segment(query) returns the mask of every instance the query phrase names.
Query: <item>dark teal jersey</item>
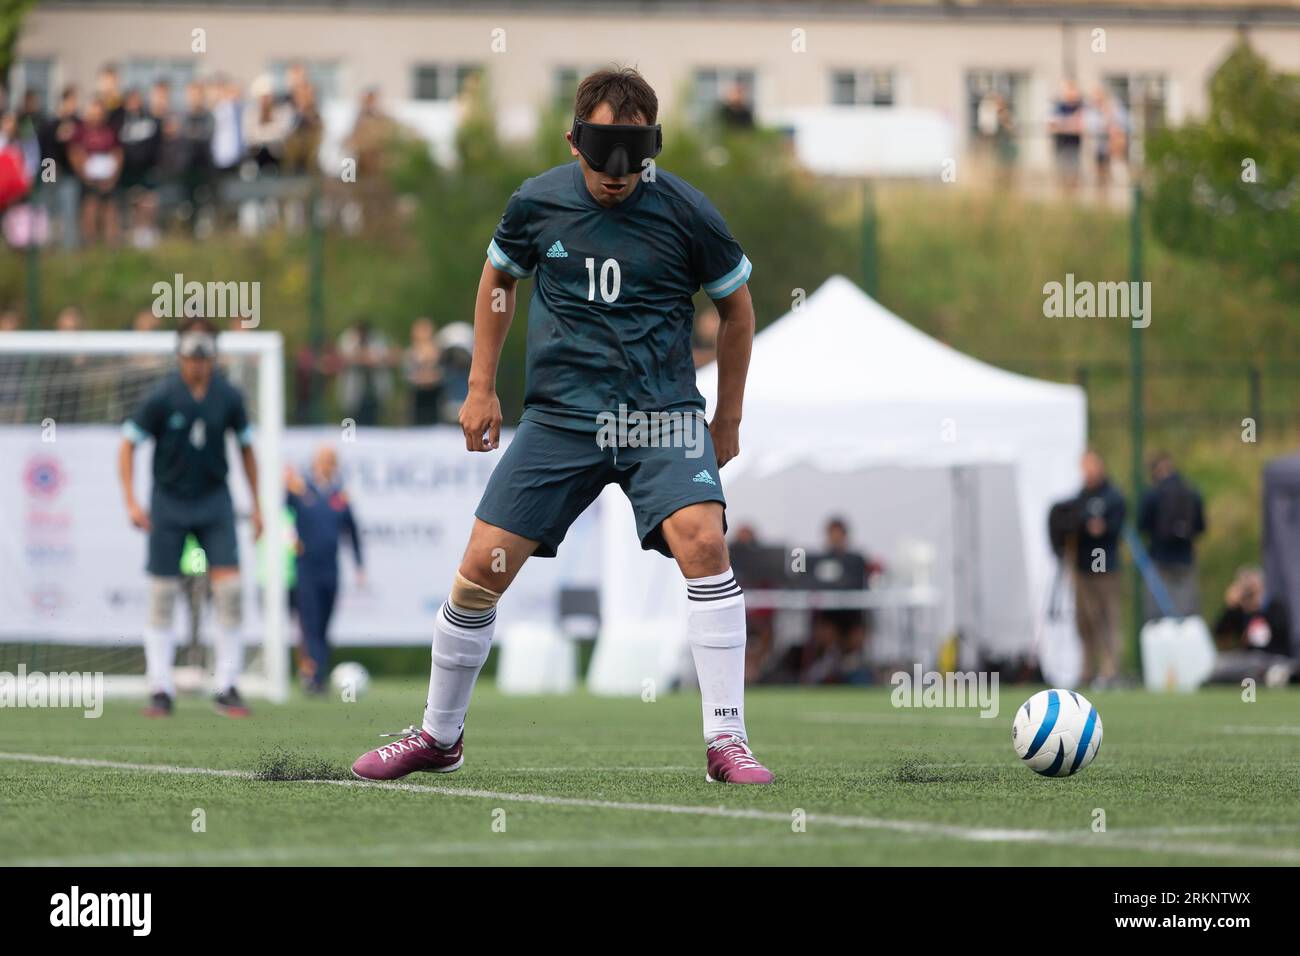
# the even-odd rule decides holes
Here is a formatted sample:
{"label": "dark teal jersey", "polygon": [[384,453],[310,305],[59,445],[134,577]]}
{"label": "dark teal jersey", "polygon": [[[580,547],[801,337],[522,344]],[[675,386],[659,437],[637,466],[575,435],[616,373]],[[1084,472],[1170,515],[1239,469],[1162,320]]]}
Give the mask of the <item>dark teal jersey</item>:
{"label": "dark teal jersey", "polygon": [[529,312],[524,420],[597,431],[599,413],[619,410],[662,411],[705,407],[696,385],[691,340],[694,312],[692,297],[701,287],[714,300],[734,293],[748,281],[752,267],[719,213],[699,190],[659,168],[654,182],[639,181],[630,197],[612,207],[603,207],[590,195],[577,162],[554,168],[523,183],[510,199],[487,252],[489,260],[497,268],[519,278],[535,277]]}
{"label": "dark teal jersey", "polygon": [[202,400],[196,400],[177,372],[167,376],[123,425],[124,436],[136,444],[149,438],[154,440],[152,473],[154,487],[178,498],[195,499],[225,487],[227,472],[225,432],[233,431],[241,445],[252,444],[252,433],[242,396],[219,370],[215,370]]}

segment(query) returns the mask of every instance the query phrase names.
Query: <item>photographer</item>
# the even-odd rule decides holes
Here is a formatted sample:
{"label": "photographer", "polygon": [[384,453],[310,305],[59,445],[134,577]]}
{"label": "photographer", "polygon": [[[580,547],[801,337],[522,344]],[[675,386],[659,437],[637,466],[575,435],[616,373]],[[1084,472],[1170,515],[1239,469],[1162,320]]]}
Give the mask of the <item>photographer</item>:
{"label": "photographer", "polygon": [[1074,573],[1076,625],[1083,645],[1084,663],[1083,680],[1103,688],[1113,681],[1118,671],[1118,655],[1121,582],[1118,545],[1127,507],[1123,495],[1109,480],[1103,459],[1096,451],[1088,450],[1082,461],[1084,485],[1076,500],[1080,524],[1076,532]]}
{"label": "photographer", "polygon": [[1246,678],[1262,681],[1269,687],[1286,684],[1297,670],[1291,654],[1288,608],[1281,600],[1267,594],[1264,574],[1258,567],[1241,568],[1225,593],[1225,607],[1213,629],[1219,653],[1211,681],[1237,684]]}

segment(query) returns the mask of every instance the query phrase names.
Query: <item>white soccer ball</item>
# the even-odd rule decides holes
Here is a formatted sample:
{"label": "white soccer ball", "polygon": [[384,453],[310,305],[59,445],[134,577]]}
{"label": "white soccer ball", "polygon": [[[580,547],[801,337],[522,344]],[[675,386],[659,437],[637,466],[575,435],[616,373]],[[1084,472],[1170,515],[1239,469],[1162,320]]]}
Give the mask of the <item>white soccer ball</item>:
{"label": "white soccer ball", "polygon": [[1085,768],[1094,760],[1102,740],[1102,722],[1097,710],[1086,698],[1076,692],[1062,689],[1052,689],[1036,693],[1017,710],[1012,729],[1012,742],[1017,754],[1029,768],[1044,776],[1069,776]]}
{"label": "white soccer ball", "polygon": [[368,689],[370,681],[370,676],[366,668],[358,662],[341,662],[333,668],[330,679],[332,687],[341,694],[348,695],[353,700],[360,698]]}

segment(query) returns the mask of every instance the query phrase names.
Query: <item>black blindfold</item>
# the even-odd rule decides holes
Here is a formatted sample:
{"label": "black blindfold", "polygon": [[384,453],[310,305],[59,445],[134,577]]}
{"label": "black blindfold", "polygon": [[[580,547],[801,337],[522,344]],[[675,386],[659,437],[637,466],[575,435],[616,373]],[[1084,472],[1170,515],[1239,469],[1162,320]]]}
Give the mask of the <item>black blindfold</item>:
{"label": "black blindfold", "polygon": [[572,142],[591,168],[613,177],[620,177],[642,169],[645,161],[658,155],[662,148],[662,128],[658,125],[591,124],[575,117],[572,129]]}

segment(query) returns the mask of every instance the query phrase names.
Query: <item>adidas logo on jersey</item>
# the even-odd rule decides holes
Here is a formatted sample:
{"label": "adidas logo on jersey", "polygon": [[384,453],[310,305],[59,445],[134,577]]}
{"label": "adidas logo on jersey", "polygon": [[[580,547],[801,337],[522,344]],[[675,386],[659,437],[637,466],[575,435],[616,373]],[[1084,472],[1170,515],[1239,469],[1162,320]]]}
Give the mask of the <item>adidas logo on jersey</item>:
{"label": "adidas logo on jersey", "polygon": [[564,248],[559,240],[556,240],[548,250],[546,254],[548,258],[564,258],[568,257],[568,253]]}
{"label": "adidas logo on jersey", "polygon": [[705,483],[716,486],[716,483],[707,470],[702,470],[693,477],[692,482]]}

